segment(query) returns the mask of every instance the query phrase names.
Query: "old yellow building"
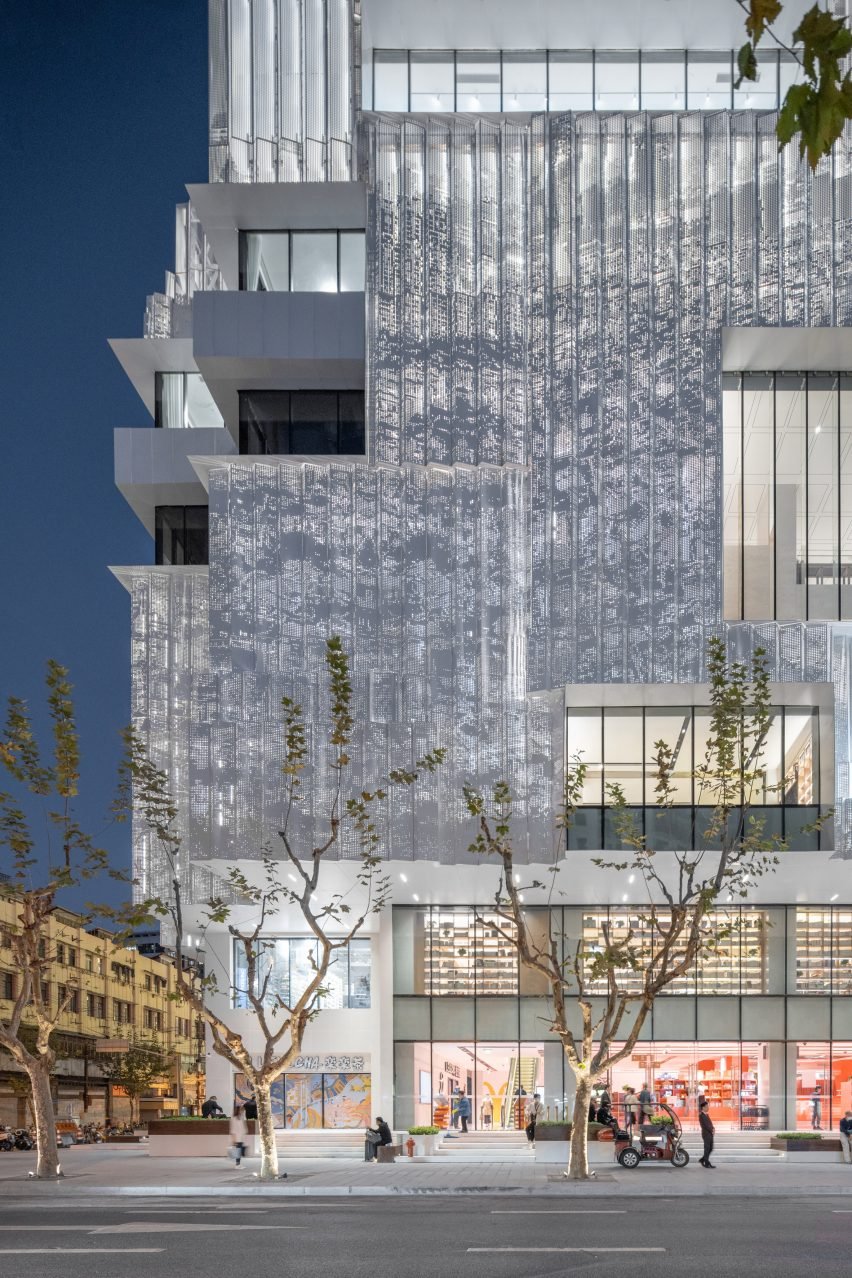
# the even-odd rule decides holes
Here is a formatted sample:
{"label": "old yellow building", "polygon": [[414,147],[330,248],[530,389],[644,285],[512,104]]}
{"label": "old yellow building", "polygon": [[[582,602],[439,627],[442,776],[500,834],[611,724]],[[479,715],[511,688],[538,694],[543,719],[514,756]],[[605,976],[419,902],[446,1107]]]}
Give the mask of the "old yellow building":
{"label": "old yellow building", "polygon": [[[46,978],[43,983],[43,998],[52,1008],[72,990],[68,1008],[60,1017],[54,1038],[58,1057],[54,1092],[58,1117],[94,1121],[111,1117],[119,1121],[129,1116],[129,1101],[118,1086],[108,1084],[97,1064],[98,1044],[106,1040],[155,1042],[170,1061],[169,1073],[155,1084],[141,1102],[142,1118],[175,1111],[181,1106],[197,1107],[203,1097],[204,1044],[202,1027],[195,1021],[186,1005],[174,1000],[175,973],[168,957],[147,956],[117,943],[109,930],[88,927],[84,917],[60,908],[53,913],[45,946]],[[0,891],[0,1020],[7,1020],[20,985],[12,945],[19,910],[13,893]],[[27,1122],[25,1089],[20,1072],[7,1055],[0,1050],[0,1122],[18,1126]]]}

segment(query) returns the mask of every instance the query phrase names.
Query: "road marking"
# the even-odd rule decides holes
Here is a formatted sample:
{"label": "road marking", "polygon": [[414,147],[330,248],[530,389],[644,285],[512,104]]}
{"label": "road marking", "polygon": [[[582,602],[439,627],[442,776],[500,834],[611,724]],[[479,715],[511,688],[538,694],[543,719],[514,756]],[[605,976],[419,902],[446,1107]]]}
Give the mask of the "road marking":
{"label": "road marking", "polygon": [[[188,1215],[207,1214],[232,1214],[237,1213],[244,1214],[267,1214],[270,1209],[253,1207],[244,1207],[224,1208],[215,1209],[207,1208],[198,1209],[194,1208],[179,1209],[179,1208],[122,1209],[122,1214],[130,1215],[155,1214],[184,1214]],[[105,1211],[116,1210],[112,1208],[104,1208]]]}
{"label": "road marking", "polygon": [[490,1214],[519,1214],[576,1215],[627,1214],[626,1210],[616,1209],[498,1209],[492,1209]]}
{"label": "road marking", "polygon": [[91,1235],[146,1232],[157,1230],[161,1232],[199,1232],[249,1230],[298,1230],[306,1227],[278,1224],[273,1225],[261,1224],[222,1224],[163,1221],[132,1221],[109,1225],[80,1224],[64,1225],[34,1225],[0,1226],[1,1231],[40,1232],[83,1232]]}
{"label": "road marking", "polygon": [[20,1255],[49,1254],[56,1255],[79,1254],[148,1254],[161,1253],[164,1248],[34,1248],[0,1249],[0,1255]]}
{"label": "road marking", "polygon": [[666,1249],[662,1247],[472,1247],[467,1249],[468,1253],[584,1253],[590,1254],[607,1253],[665,1253]]}

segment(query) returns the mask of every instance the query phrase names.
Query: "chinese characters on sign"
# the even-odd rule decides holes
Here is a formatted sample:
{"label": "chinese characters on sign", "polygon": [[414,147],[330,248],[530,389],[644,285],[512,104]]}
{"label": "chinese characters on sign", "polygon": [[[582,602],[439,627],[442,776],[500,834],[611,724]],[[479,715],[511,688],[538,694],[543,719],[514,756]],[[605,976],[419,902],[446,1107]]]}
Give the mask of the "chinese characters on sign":
{"label": "chinese characters on sign", "polygon": [[330,1071],[355,1072],[369,1069],[369,1058],[365,1054],[345,1055],[328,1054],[326,1055],[302,1055],[295,1058],[288,1068],[292,1071]]}

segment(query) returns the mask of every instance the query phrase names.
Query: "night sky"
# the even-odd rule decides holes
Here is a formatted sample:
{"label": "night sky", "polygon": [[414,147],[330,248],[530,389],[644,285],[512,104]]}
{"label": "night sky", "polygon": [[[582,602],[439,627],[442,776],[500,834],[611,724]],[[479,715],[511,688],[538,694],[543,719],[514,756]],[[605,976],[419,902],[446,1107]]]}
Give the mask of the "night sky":
{"label": "night sky", "polygon": [[174,205],[186,199],[185,183],[206,181],[207,3],[201,0],[0,0],[3,177],[0,192],[4,294],[0,356],[3,362],[1,483],[3,543],[0,627],[0,696],[12,692],[29,699],[41,727],[43,665],[50,656],[69,666],[76,691],[84,764],[80,811],[82,821],[125,869],[129,862],[129,831],[106,826],[119,752],[118,733],[129,714],[129,598],[107,566],[153,562],[153,543],[113,485],[113,427],[151,425],[147,412],[106,344],[109,337],[141,336],[146,294],[163,289],[163,272],[174,265]]}

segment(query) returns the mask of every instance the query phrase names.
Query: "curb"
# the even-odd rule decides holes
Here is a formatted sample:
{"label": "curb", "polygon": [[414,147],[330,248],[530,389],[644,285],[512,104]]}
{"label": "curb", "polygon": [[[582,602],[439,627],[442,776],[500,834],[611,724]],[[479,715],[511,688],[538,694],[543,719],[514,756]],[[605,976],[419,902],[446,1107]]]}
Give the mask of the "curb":
{"label": "curb", "polygon": [[220,1186],[180,1186],[168,1185],[128,1186],[76,1186],[65,1184],[12,1183],[1,1181],[4,1199],[41,1198],[47,1195],[54,1199],[119,1197],[216,1198],[366,1197],[455,1197],[461,1194],[476,1196],[554,1197],[563,1199],[567,1194],[583,1197],[606,1197],[616,1191],[619,1198],[644,1199],[649,1197],[696,1198],[712,1197],[763,1198],[820,1197],[847,1198],[851,1190],[838,1187],[805,1185],[787,1186],[759,1186],[746,1189],[742,1186],[709,1185],[701,1189],[675,1189],[671,1186],[646,1193],[631,1193],[622,1183],[604,1188],[599,1183],[567,1184],[558,1187],[530,1186],[467,1186],[432,1188],[381,1186],[256,1185]]}

